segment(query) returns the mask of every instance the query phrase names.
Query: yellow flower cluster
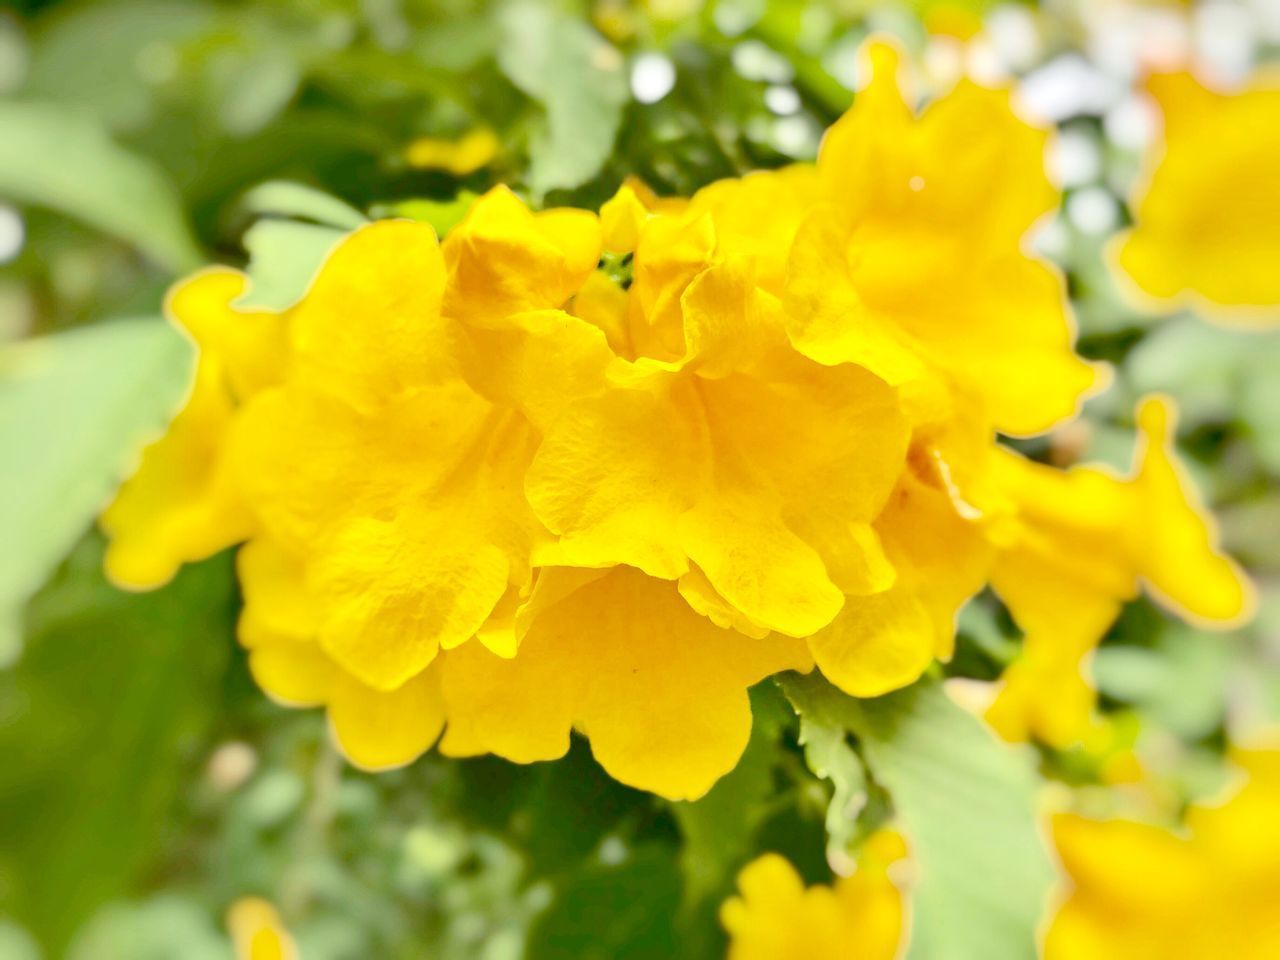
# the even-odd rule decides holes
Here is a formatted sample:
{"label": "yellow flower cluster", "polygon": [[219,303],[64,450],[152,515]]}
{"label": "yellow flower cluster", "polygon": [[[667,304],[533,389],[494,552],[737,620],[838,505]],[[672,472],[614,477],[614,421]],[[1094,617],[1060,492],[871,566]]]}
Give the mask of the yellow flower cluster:
{"label": "yellow flower cluster", "polygon": [[1026,231],[1058,202],[1042,168],[1047,134],[1016,117],[1007,93],[964,82],[920,112],[902,88],[894,49],[872,44],[870,81],[825,139],[817,163],[715,183],[688,200],[660,199],[630,182],[600,211],[532,211],[503,187],[487,193],[441,243],[425,223],[385,220],[354,231],[329,255],[302,301],[280,314],[236,310],[246,279],[230,269],[205,270],[173,291],[168,311],[201,348],[191,399],[104,515],[111,578],[139,589],[162,583],[179,565],[237,543],[245,604],[239,632],[260,686],[285,704],[326,706],[339,745],[356,764],[379,769],[409,762],[437,741],[449,756],[494,753],[523,763],[562,756],[576,728],[616,779],[674,798],[697,797],[735,764],[750,734],[749,686],[778,671],[818,668],[850,695],[873,696],[908,684],[952,649],[957,609],[990,581],[1028,634],[1028,650],[999,707],[1003,727],[1058,736],[1030,688],[1049,667],[1079,681],[1079,662],[1141,580],[1177,609],[1224,622],[1247,610],[1247,584],[1224,557],[1173,459],[1171,410],[1160,398],[1142,405],[1143,446],[1132,478],[1040,467],[997,446],[996,433],[1026,437],[1070,418],[1101,372],[1077,357],[1061,277],[1023,249]]}

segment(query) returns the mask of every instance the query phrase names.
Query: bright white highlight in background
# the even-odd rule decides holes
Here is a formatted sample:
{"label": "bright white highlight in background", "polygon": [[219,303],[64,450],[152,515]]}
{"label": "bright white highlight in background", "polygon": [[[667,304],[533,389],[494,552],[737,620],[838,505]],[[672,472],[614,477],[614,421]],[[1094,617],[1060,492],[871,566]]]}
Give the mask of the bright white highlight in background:
{"label": "bright white highlight in background", "polygon": [[23,221],[18,211],[7,205],[0,205],[0,264],[8,263],[17,257],[23,246],[25,238],[25,233]]}
{"label": "bright white highlight in background", "polygon": [[655,52],[646,52],[637,56],[633,62],[631,74],[631,86],[633,95],[639,103],[650,104],[658,102],[670,92],[674,86],[676,77],[675,67],[666,56]]}

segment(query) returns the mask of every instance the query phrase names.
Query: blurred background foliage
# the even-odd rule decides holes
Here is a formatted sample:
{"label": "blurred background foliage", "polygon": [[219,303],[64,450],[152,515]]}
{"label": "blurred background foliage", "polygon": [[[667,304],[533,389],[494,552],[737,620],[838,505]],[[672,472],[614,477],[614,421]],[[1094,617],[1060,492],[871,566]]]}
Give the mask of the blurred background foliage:
{"label": "blurred background foliage", "polygon": [[[406,770],[371,777],[344,764],[329,745],[321,715],[280,710],[255,690],[231,635],[239,599],[227,556],[196,566],[153,595],[124,595],[104,583],[92,518],[139,444],[173,409],[191,365],[188,347],[155,319],[173,277],[209,260],[249,266],[256,303],[286,305],[334,237],[371,214],[422,217],[444,231],[492,183],[507,182],[536,203],[596,206],[632,173],[663,193],[687,194],[714,179],[814,157],[821,132],[850,102],[856,47],[870,30],[891,30],[936,70],[984,23],[1009,71],[1040,92],[1063,129],[1054,158],[1066,203],[1036,242],[1067,271],[1086,355],[1115,363],[1117,383],[1064,432],[1023,446],[1051,462],[1128,461],[1134,398],[1161,389],[1182,401],[1182,447],[1221,519],[1227,543],[1263,584],[1258,622],[1228,637],[1202,635],[1139,601],[1115,626],[1094,665],[1116,742],[1087,750],[1038,752],[1044,775],[1084,790],[1112,781],[1109,760],[1136,750],[1159,802],[1174,808],[1218,785],[1224,745],[1280,717],[1280,340],[1218,329],[1193,316],[1140,317],[1118,298],[1100,255],[1105,238],[1126,220],[1124,201],[1144,144],[1123,121],[1124,91],[1101,95],[1084,80],[1108,81],[1075,4],[994,7],[983,0],[885,5],[866,0],[674,0],[571,2],[432,0],[19,0],[0,11],[0,656],[0,959],[199,960],[232,955],[221,917],[235,898],[260,894],[277,903],[307,958],[716,957],[724,951],[714,912],[740,866],[763,848],[784,852],[812,881],[887,816],[885,793],[862,766],[875,744],[876,714],[801,725],[773,683],[754,690],[757,724],[743,763],[700,802],[674,805],[613,783],[579,742],[564,762],[522,768],[498,760],[444,761],[432,754]],[[967,608],[950,677],[990,681],[1017,650],[1017,631],[987,594]],[[910,817],[958,836],[998,813],[1017,772],[996,772],[1001,789],[960,813],[906,781]],[[477,161],[425,167],[423,144],[479,133],[493,137]],[[984,750],[967,734],[940,744],[923,737],[909,746],[960,775]],[[970,870],[983,851],[943,839],[937,857]],[[1265,56],[1277,41],[1255,21],[1249,58]],[[1098,788],[1098,809],[1149,802]]]}

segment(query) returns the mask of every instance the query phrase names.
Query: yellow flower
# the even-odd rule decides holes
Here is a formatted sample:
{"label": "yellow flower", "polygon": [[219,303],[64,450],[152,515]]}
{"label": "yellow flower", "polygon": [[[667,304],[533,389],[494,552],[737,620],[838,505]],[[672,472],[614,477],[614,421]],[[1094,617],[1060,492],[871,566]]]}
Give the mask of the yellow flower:
{"label": "yellow flower", "polygon": [[254,897],[245,897],[235,901],[228,910],[227,926],[232,938],[236,960],[297,960],[298,952],[293,938],[282,922],[274,906],[266,900]]}
{"label": "yellow flower", "polygon": [[500,144],[494,132],[486,128],[479,128],[469,132],[456,140],[427,137],[417,138],[405,150],[405,159],[409,166],[419,169],[436,169],[446,171],[458,177],[466,176],[490,164],[498,151]]}
{"label": "yellow flower", "polygon": [[870,837],[861,853],[855,873],[837,879],[833,887],[819,885],[807,888],[793,867],[783,857],[769,852],[746,866],[738,876],[739,895],[724,902],[720,918],[730,937],[728,960],[847,960],[892,960],[897,954],[903,930],[904,907],[902,893],[891,872],[907,854],[902,837],[887,830]]}
{"label": "yellow flower", "polygon": [[1096,384],[1098,372],[1072,352],[1073,330],[1061,277],[1048,264],[1023,252],[1026,232],[1059,202],[1042,163],[1047,134],[1016,117],[1007,91],[985,89],[965,79],[917,116],[898,85],[899,56],[887,43],[873,43],[864,51],[873,72],[850,111],[826,133],[818,159],[826,199],[800,225],[792,254],[787,305],[793,338],[799,350],[822,363],[858,362],[902,389],[918,423],[951,415],[945,399],[956,386],[981,400],[983,419],[1005,434],[1026,435],[1043,431],[1075,413],[1083,394]]}
{"label": "yellow flower", "polygon": [[1206,88],[1188,73],[1155,75],[1146,83],[1163,116],[1163,143],[1153,155],[1154,167],[1133,201],[1135,227],[1116,243],[1116,264],[1135,286],[1134,295],[1158,309],[1187,305],[1225,323],[1255,324],[1280,322],[1280,238],[1275,227],[1280,220],[1280,186],[1275,175],[1280,166],[1280,71],[1264,70],[1243,90],[1224,94]]}
{"label": "yellow flower", "polygon": [[[446,261],[429,226],[407,221],[382,221],[354,232],[332,253],[291,318],[295,362],[288,382],[253,398],[236,419],[232,451],[240,481],[270,537],[306,560],[308,582],[317,601],[317,627],[321,648],[366,685],[392,691],[426,668],[441,647],[453,647],[475,636],[509,588],[519,592],[531,583],[531,552],[544,534],[522,495],[523,476],[537,443],[537,434],[522,415],[479,394],[462,376],[467,333],[456,319],[445,315]],[[451,283],[479,285],[488,302],[505,308],[483,277],[463,270],[474,261],[468,253],[455,262]],[[546,292],[534,276],[529,300]]]}
{"label": "yellow flower", "polygon": [[621,362],[611,367],[612,382],[596,395],[582,399],[549,424],[526,478],[526,491],[536,515],[560,539],[554,554],[562,564],[592,567],[626,563],[660,578],[678,579],[697,567],[722,598],[759,626],[802,638],[831,622],[848,594],[877,593],[887,588],[893,578],[871,524],[884,505],[901,468],[908,433],[892,392],[879,380],[856,366],[824,367],[796,355],[787,345],[778,300],[756,286],[748,261],[732,258],[697,271],[676,301],[686,343],[680,360]]}
{"label": "yellow flower", "polygon": [[1057,201],[1042,172],[1044,134],[1016,120],[1005,94],[963,84],[917,117],[896,85],[896,54],[874,45],[875,77],[825,141],[819,162],[715,183],[687,199],[660,199],[631,179],[601,211],[531,210],[503,186],[480,198],[441,244],[424,223],[386,220],[357,229],[334,249],[299,302],[282,314],[234,311],[244,280],[232,271],[208,271],[176,289],[169,310],[201,348],[192,399],[104,517],[112,576],[139,587],[162,582],[181,563],[247,539],[238,560],[245,603],[238,632],[258,684],[283,704],[324,707],[337,745],[355,763],[374,770],[407,764],[438,741],[446,755],[495,754],[523,763],[562,756],[575,729],[617,780],[674,798],[698,797],[737,762],[750,734],[749,686],[781,670],[819,668],[847,693],[870,697],[908,684],[953,649],[956,611],[991,578],[1028,638],[993,715],[1009,736],[1077,737],[1093,702],[1079,665],[1139,583],[1187,614],[1217,623],[1243,614],[1249,595],[1172,460],[1170,412],[1157,400],[1140,412],[1145,445],[1126,481],[1087,468],[1061,473],[994,449],[995,433],[1040,431],[1072,412],[1096,372],[1074,355],[1059,278],[1021,250],[1027,228]]}
{"label": "yellow flower", "polygon": [[276,701],[291,707],[325,706],[334,740],[350,762],[370,771],[399,767],[412,761],[436,743],[444,724],[444,706],[440,689],[438,660],[392,691],[371,687],[343,669],[317,644],[318,626],[314,599],[307,587],[305,563],[268,539],[256,538],[239,551],[238,570],[245,602],[238,629],[240,641],[248,649],[250,670],[257,684]]}
{"label": "yellow flower", "polygon": [[233,480],[225,453],[225,436],[238,405],[282,377],[287,355],[283,319],[276,314],[238,312],[230,304],[244,292],[246,281],[240,273],[225,269],[207,269],[176,286],[166,301],[166,316],[192,339],[200,352],[189,396],[165,435],[144,449],[137,469],[102,515],[100,524],[110,539],[105,560],[107,575],[119,586],[144,590],[166,583],[183,563],[204,559],[245,538],[253,528],[252,517]]}
{"label": "yellow flower", "polygon": [[775,672],[811,667],[804,642],[777,637],[754,639],[718,627],[689,608],[672,583],[648,577],[634,569],[578,570],[544,567],[524,615],[530,619],[515,659],[502,660],[475,643],[445,654],[442,674],[449,721],[440,749],[448,755],[465,756],[489,752],[520,762],[557,758],[568,750],[570,730],[576,727],[588,736],[596,759],[617,780],[675,799],[693,799],[705,793],[718,778],[732,769],[745,748],[752,723],[746,688]]}
{"label": "yellow flower", "polygon": [[1185,831],[1176,832],[1147,824],[1122,820],[1095,821],[1072,815],[1059,816],[1054,823],[1054,839],[1071,887],[1047,932],[1044,960],[1215,960],[1226,957],[1255,960],[1280,956],[1280,925],[1275,908],[1280,899],[1280,828],[1275,813],[1280,801],[1280,750],[1259,749],[1239,752],[1233,757],[1248,779],[1227,801],[1194,805],[1187,814]]}
{"label": "yellow flower", "polygon": [[518,762],[554,759],[566,753],[572,728],[587,734],[596,758],[617,780],[676,799],[698,797],[734,766],[745,747],[752,723],[746,688],[779,670],[811,668],[804,642],[780,638],[747,638],[716,626],[687,607],[673,585],[622,567],[611,571],[543,568],[527,603],[495,615],[520,634],[519,655],[507,660],[474,643],[438,655],[426,669],[392,691],[366,686],[332,660],[317,642],[313,598],[307,591],[303,563],[269,542],[258,538],[241,550],[238,567],[246,599],[239,630],[255,679],[272,697],[289,706],[325,705],[334,738],[348,759],[369,770],[407,764],[431,747],[448,721],[441,752],[460,757],[490,752]]}
{"label": "yellow flower", "polygon": [[1164,397],[1150,397],[1138,408],[1139,443],[1130,477],[1118,478],[1100,467],[1076,467],[1064,473],[1002,450],[994,462],[996,485],[1008,499],[1008,513],[990,533],[998,551],[991,582],[1025,635],[1022,655],[1008,670],[987,719],[1008,739],[1023,739],[1032,735],[1059,747],[1078,740],[1088,731],[1095,695],[1084,673],[1085,659],[1105,635],[1124,603],[1137,595],[1140,583],[1170,610],[1208,629],[1225,629],[1250,616],[1254,603],[1251,584],[1237,566],[1219,551],[1217,532],[1175,457],[1173,403]]}

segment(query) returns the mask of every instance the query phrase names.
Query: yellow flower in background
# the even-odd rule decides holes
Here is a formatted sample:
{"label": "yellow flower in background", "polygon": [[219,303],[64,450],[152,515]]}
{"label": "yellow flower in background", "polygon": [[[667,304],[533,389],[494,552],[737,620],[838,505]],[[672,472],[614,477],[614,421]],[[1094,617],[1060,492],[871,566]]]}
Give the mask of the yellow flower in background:
{"label": "yellow flower in background", "polygon": [[459,177],[468,175],[490,164],[500,148],[500,143],[495,133],[488,128],[480,128],[469,132],[455,140],[440,138],[422,137],[415,140],[405,149],[405,161],[412,168],[442,170]]}
{"label": "yellow flower in background", "polygon": [[227,915],[227,926],[232,939],[236,960],[297,960],[298,952],[294,939],[283,924],[275,907],[263,898],[247,897],[236,900],[229,909]]}
{"label": "yellow flower in background", "polygon": [[1086,657],[1098,645],[1123,606],[1144,585],[1154,598],[1177,614],[1207,629],[1227,629],[1250,617],[1254,604],[1252,585],[1238,567],[1220,551],[1217,532],[1175,456],[1175,413],[1169,398],[1151,396],[1138,405],[1139,441],[1130,475],[1120,479],[1104,469],[1086,466],[1061,471],[1029,461],[1011,452],[1000,451],[995,463],[996,486],[1008,500],[1005,514],[991,532],[998,552],[990,580],[1025,636],[1021,655],[1008,669],[987,718],[1005,738],[1020,740],[1033,735],[1055,746],[1066,746],[1088,733],[1095,694],[1084,672]]}
{"label": "yellow flower in background", "polygon": [[739,894],[723,903],[720,918],[730,938],[728,960],[891,960],[896,956],[903,933],[905,911],[901,887],[894,878],[895,867],[901,866],[906,856],[906,846],[900,835],[885,829],[871,837],[862,848],[854,874],[838,878],[833,886],[818,885],[806,888],[796,870],[782,857],[770,852],[744,867],[738,878]]}
{"label": "yellow flower in background", "polygon": [[1059,202],[1043,166],[1048,133],[1025,122],[1012,111],[1009,91],[986,89],[965,79],[917,115],[899,83],[899,55],[888,43],[872,42],[863,52],[872,73],[850,110],[825,134],[817,163],[827,198],[801,225],[792,255],[787,305],[793,338],[799,351],[823,363],[858,362],[901,389],[915,423],[950,417],[954,389],[979,400],[981,416],[1003,434],[1024,435],[1042,432],[1075,413],[1084,394],[1098,383],[1098,371],[1073,353],[1074,332],[1061,277],[1050,265],[1025,253],[1026,233]]}
{"label": "yellow flower in background", "polygon": [[1275,814],[1280,804],[1280,750],[1260,749],[1237,751],[1233,758],[1247,779],[1225,802],[1202,802],[1189,808],[1183,832],[1125,820],[1096,821],[1073,815],[1060,815],[1054,822],[1054,840],[1069,883],[1066,897],[1049,927],[1044,946],[1044,960],[1216,960],[1227,957],[1262,960],[1280,955],[1280,919],[1275,908],[1280,899],[1280,823]]}
{"label": "yellow flower in background", "polygon": [[1280,72],[1270,69],[1260,73],[1240,91],[1220,92],[1206,88],[1189,73],[1153,75],[1146,83],[1163,120],[1163,137],[1148,178],[1133,200],[1134,228],[1116,241],[1115,262],[1143,300],[1160,309],[1188,305],[1223,323],[1250,325],[1280,322],[1280,273],[1274,265],[1280,260],[1280,188],[1275,175],[1280,166]]}
{"label": "yellow flower in background", "polygon": [[288,361],[284,318],[273,313],[236,311],[231,305],[245,290],[246,279],[236,271],[212,267],[175,286],[166,302],[166,316],[194,341],[199,353],[190,394],[165,435],[143,450],[139,466],[102,515],[101,523],[110,540],[105,559],[107,575],[119,586],[144,590],[166,583],[182,564],[204,559],[244,539],[253,528],[252,516],[232,477],[225,451],[226,434],[238,406],[283,376]]}

